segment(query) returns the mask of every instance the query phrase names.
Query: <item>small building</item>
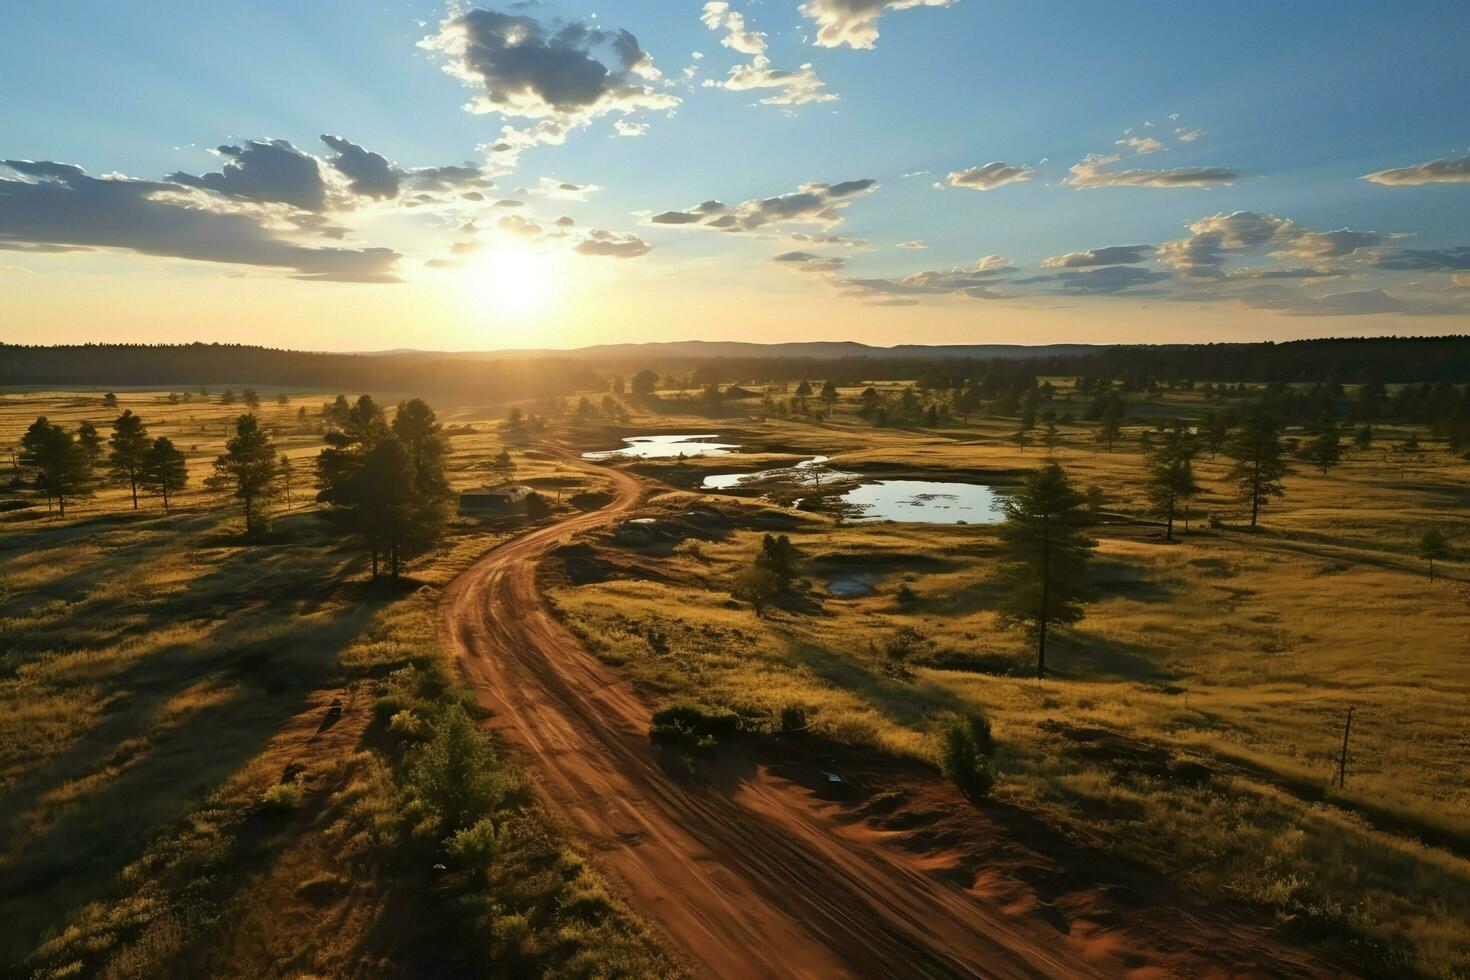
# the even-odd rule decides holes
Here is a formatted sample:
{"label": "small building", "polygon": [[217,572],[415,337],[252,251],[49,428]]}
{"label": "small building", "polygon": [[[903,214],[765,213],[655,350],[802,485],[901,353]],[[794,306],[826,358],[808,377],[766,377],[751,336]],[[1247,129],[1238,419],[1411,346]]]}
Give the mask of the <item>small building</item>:
{"label": "small building", "polygon": [[460,493],[459,510],[461,514],[504,515],[525,514],[529,498],[535,495],[534,489],[526,485],[510,484],[498,485]]}

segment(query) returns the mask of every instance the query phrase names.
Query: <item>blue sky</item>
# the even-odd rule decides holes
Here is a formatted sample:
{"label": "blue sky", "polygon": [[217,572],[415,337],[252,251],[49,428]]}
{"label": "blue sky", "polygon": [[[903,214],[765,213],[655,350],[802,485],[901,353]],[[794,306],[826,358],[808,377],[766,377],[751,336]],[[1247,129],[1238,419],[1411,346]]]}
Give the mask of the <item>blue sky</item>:
{"label": "blue sky", "polygon": [[[212,300],[277,315],[295,337],[309,320],[313,346],[357,347],[364,309],[420,314],[436,346],[561,346],[597,340],[691,337],[689,304],[709,304],[708,330],[720,335],[792,340],[791,334],[886,341],[1152,339],[1183,318],[1213,337],[1464,331],[1470,320],[1470,163],[1470,8],[1464,3],[1208,3],[935,1],[840,22],[836,46],[814,43],[823,6],[840,16],[880,0],[731,0],[726,11],[766,36],[761,54],[725,46],[699,0],[489,6],[509,19],[473,21],[474,32],[533,22],[549,36],[568,23],[631,33],[658,73],[619,63],[611,35],[573,49],[644,95],[606,99],[581,115],[545,101],[537,66],[513,77],[445,42],[463,9],[437,3],[267,2],[221,5],[73,0],[8,9],[0,50],[0,158],[76,164],[88,173],[159,181],[176,172],[203,178],[158,221],[198,208],[255,223],[288,250],[134,240],[113,213],[86,215],[88,189],[55,173],[0,173],[0,286],[14,286],[0,311],[46,336],[85,340],[108,328],[181,340]],[[202,179],[229,162],[210,148],[279,138],[323,169],[334,198],[306,215]],[[337,134],[390,162],[398,173],[451,164],[477,167],[497,186],[477,202],[450,193],[407,210],[409,177],[391,200],[342,194],[321,133]],[[740,231],[651,220],[714,199],[732,208],[811,185],[876,181],[819,216],[761,217]],[[796,71],[808,63],[830,101],[760,104],[784,90],[719,88],[735,66]],[[515,154],[490,152],[505,126],[529,132],[551,120],[561,131]],[[980,191],[949,177],[995,161],[1025,175]],[[1093,174],[1139,173],[1127,186],[1082,186],[1073,170],[1094,153]],[[596,187],[571,199],[537,192],[542,179]],[[1126,244],[1152,247],[1114,265],[1094,250]],[[474,113],[463,106],[484,95],[520,109]],[[121,311],[112,326],[86,322],[99,302]],[[156,287],[176,279],[187,302],[173,309]],[[1437,162],[1444,165],[1371,182],[1364,175]],[[865,239],[861,249],[790,235]],[[1150,174],[1199,172],[1178,187]],[[1240,212],[1270,221],[1199,222]],[[356,310],[356,328],[323,311]],[[647,128],[640,136],[615,135],[618,123]],[[521,222],[513,235],[499,222],[512,210]],[[521,294],[533,279],[552,301]],[[470,306],[448,302],[469,284]],[[151,316],[128,313],[149,296]],[[388,341],[387,319],[370,329]]]}

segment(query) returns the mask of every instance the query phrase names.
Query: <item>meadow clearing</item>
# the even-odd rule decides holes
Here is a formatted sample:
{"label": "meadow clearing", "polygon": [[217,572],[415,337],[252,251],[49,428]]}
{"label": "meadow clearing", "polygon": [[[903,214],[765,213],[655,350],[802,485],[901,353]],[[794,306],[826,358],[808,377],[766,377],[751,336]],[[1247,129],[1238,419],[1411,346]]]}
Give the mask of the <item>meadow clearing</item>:
{"label": "meadow clearing", "polygon": [[[115,413],[129,408],[187,452],[192,480],[167,513],[148,496],[135,514],[126,488],[107,488],[50,516],[44,502],[10,492],[0,523],[0,829],[0,973],[31,976],[191,976],[409,975],[484,969],[576,974],[611,968],[658,975],[672,966],[644,929],[607,891],[599,875],[534,805],[515,766],[487,742],[476,747],[481,768],[494,780],[486,817],[499,831],[497,847],[466,834],[458,861],[437,848],[433,819],[413,814],[417,757],[444,715],[468,704],[438,641],[438,589],[509,529],[455,520],[443,545],[413,562],[400,589],[368,582],[365,554],[315,518],[310,463],[322,446],[321,406],[333,396],[261,390],[261,412],[300,481],[276,506],[270,535],[242,544],[239,512],[200,487],[241,407],[198,396],[178,405],[158,391],[120,391],[116,409],[101,405],[102,392],[44,392],[0,395],[0,444],[11,445],[38,414],[73,427],[88,418],[104,432]],[[501,480],[490,464],[504,443],[499,431],[447,413],[453,483],[465,488]],[[517,476],[555,491],[589,486],[517,451]],[[500,417],[499,405],[466,417]]]}
{"label": "meadow clearing", "polygon": [[[1043,816],[1059,832],[1165,871],[1202,894],[1264,909],[1292,934],[1323,943],[1369,972],[1453,976],[1470,969],[1470,790],[1463,766],[1470,743],[1470,577],[1462,548],[1470,509],[1470,463],[1431,443],[1406,465],[1395,450],[1411,430],[1380,425],[1373,448],[1349,453],[1327,476],[1300,462],[1254,532],[1224,476],[1230,460],[1201,455],[1195,469],[1207,491],[1193,503],[1191,527],[1170,544],[1144,501],[1137,430],[1145,420],[1200,411],[1199,396],[1177,392],[1129,405],[1130,425],[1111,453],[1094,441],[1095,425],[1062,423],[1056,451],[1012,443],[1013,420],[985,419],[933,428],[874,428],[848,414],[858,392],[844,389],[838,411],[822,423],[742,420],[723,427],[702,416],[660,418],[661,430],[706,433],[745,447],[749,454],[626,464],[669,489],[651,498],[645,512],[673,519],[711,504],[728,515],[729,531],[659,550],[658,559],[597,581],[565,582],[552,594],[558,610],[592,649],[633,677],[657,701],[693,698],[732,709],[775,730],[783,709],[799,707],[815,735],[933,764],[946,719],[975,706],[989,714],[1000,745],[995,799]],[[997,625],[991,576],[998,550],[993,526],[848,522],[826,513],[772,506],[764,492],[788,501],[813,489],[694,492],[705,474],[760,470],[812,454],[831,455],[830,467],[871,477],[954,479],[1005,486],[1052,456],[1078,484],[1102,492],[1094,600],[1084,620],[1050,647],[1048,679],[1036,680],[1026,639]],[[757,615],[730,592],[769,530],[785,531],[804,555],[805,595]],[[1432,583],[1414,545],[1430,525],[1459,536],[1459,554]],[[1335,787],[1347,709],[1355,709],[1344,789]],[[828,590],[858,573],[872,594],[844,597]]]}
{"label": "meadow clearing", "polygon": [[[1223,478],[1228,460],[1199,457],[1195,467],[1207,489],[1173,544],[1144,506],[1137,432],[1146,420],[1201,409],[1197,394],[1180,392],[1131,402],[1123,436],[1108,452],[1088,422],[1061,422],[1055,449],[1013,443],[1014,420],[977,418],[934,426],[872,426],[853,415],[858,390],[843,389],[836,411],[821,420],[766,418],[758,401],[707,414],[665,392],[659,410],[551,414],[543,431],[506,433],[506,405],[441,406],[456,489],[500,481],[493,457],[508,448],[516,471],[564,513],[577,492],[605,489],[597,471],[538,452],[539,442],[600,451],[641,432],[714,433],[744,450],[734,456],[617,462],[647,482],[641,519],[717,511],[716,531],[675,544],[629,545],[610,528],[587,534],[543,567],[543,584],[563,621],[656,705],[688,698],[737,710],[753,730],[778,730],[783,709],[800,708],[809,736],[933,768],[938,730],[954,715],[977,706],[994,722],[999,778],[988,807],[1018,808],[1095,852],[1163,871],[1201,897],[1253,909],[1369,974],[1455,976],[1470,970],[1470,791],[1463,776],[1470,688],[1470,564],[1465,559],[1470,465],[1429,438],[1411,459],[1392,450],[1411,430],[1389,425],[1325,476],[1300,463],[1253,532]],[[187,452],[194,480],[168,516],[151,499],[134,515],[125,491],[111,487],[55,516],[38,500],[0,514],[0,879],[0,912],[10,921],[0,959],[44,975],[152,975],[183,960],[236,976],[405,972],[474,958],[556,974],[677,972],[677,965],[572,841],[541,815],[516,764],[488,744],[496,777],[493,847],[469,834],[444,873],[403,816],[427,732],[468,699],[441,650],[434,617],[439,588],[517,526],[456,519],[443,546],[411,563],[403,590],[368,585],[365,556],[315,521],[306,474],[322,442],[322,393],[262,391],[261,414],[304,479],[266,541],[242,545],[235,513],[199,486],[240,407],[153,391],[118,392],[119,401]],[[1009,485],[1053,455],[1079,485],[1101,491],[1094,598],[1082,623],[1056,637],[1046,680],[1033,678],[1026,640],[996,623],[991,577],[998,550],[994,526],[861,523],[789,504],[808,489],[700,491],[704,474],[764,469],[818,453],[849,473]],[[802,554],[803,594],[758,614],[730,592],[767,530],[787,532]],[[9,392],[0,397],[0,445],[10,445],[36,416],[107,423],[100,392]],[[1414,545],[1427,526],[1443,527],[1457,550],[1431,583]],[[1335,788],[1344,716],[1355,709],[1345,788]],[[872,591],[842,598],[828,587],[858,571]]]}

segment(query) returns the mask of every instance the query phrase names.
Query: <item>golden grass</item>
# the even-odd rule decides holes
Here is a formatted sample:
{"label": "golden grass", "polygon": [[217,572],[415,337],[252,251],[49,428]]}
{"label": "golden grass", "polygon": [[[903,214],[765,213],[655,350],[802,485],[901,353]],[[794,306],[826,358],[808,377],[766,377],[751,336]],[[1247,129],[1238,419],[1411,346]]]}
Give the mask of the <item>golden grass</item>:
{"label": "golden grass", "polygon": [[[729,597],[730,583],[759,543],[753,531],[675,551],[663,563],[664,580],[621,579],[557,589],[555,605],[589,645],[660,699],[693,695],[771,722],[785,704],[803,705],[816,731],[899,755],[932,761],[935,733],[949,713],[975,706],[990,713],[1001,745],[999,797],[1044,814],[1058,829],[1166,870],[1203,893],[1248,901],[1384,970],[1450,977],[1470,970],[1470,795],[1464,767],[1470,743],[1470,570],[1463,533],[1445,579],[1430,584],[1413,546],[1426,526],[1463,527],[1470,465],[1433,444],[1401,474],[1397,457],[1382,447],[1407,436],[1407,428],[1376,426],[1379,444],[1324,476],[1301,466],[1288,480],[1288,497],[1264,510],[1259,532],[1240,528],[1242,509],[1222,480],[1229,461],[1201,459],[1198,469],[1209,490],[1194,505],[1194,532],[1172,546],[1143,522],[1142,461],[1131,439],[1102,452],[1084,424],[1062,425],[1067,442],[1056,454],[1078,485],[1102,488],[1107,512],[1133,522],[1099,528],[1098,599],[1050,653],[1057,678],[1037,682],[1022,638],[997,627],[988,583],[996,551],[992,528],[843,524],[807,515],[791,537],[807,556],[816,605],[759,618]],[[753,447],[830,454],[837,469],[947,472],[1007,481],[1048,454],[1002,441],[1014,420],[984,420],[932,430],[876,429],[842,414],[829,423],[658,418],[661,431],[717,432]],[[1103,729],[1205,766],[1211,775],[1198,785],[1157,777],[1059,734],[1057,726]],[[887,638],[906,625],[929,639],[932,663],[978,656],[1016,660],[1013,677],[946,669],[889,670],[882,649]],[[854,562],[880,576],[877,594],[855,600],[826,596],[824,584]],[[1347,707],[1356,708],[1347,789],[1332,787]],[[769,465],[768,457],[690,460],[701,473]],[[698,494],[674,493],[650,501],[650,512],[678,513],[701,501]],[[920,597],[910,606],[894,599],[901,583]],[[1209,512],[1227,523],[1224,531],[1201,529]],[[725,500],[754,512],[758,502]]]}

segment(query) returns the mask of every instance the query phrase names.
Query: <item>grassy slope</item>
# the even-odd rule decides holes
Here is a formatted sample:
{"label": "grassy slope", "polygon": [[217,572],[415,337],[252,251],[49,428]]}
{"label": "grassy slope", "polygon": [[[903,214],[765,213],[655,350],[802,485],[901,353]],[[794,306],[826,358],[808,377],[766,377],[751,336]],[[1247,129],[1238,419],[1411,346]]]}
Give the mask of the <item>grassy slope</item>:
{"label": "grassy slope", "polygon": [[[512,764],[485,745],[497,792],[472,818],[485,818],[476,838],[453,850],[440,843],[451,830],[422,805],[413,765],[449,707],[464,700],[437,644],[436,590],[503,533],[460,521],[443,549],[414,563],[410,587],[396,592],[365,585],[363,556],[327,534],[302,506],[280,516],[271,542],[241,545],[235,516],[196,490],[238,407],[161,404],[157,393],[126,393],[121,402],[188,451],[196,487],[168,517],[151,500],[134,516],[121,490],[108,489],[56,520],[41,507],[5,513],[0,538],[0,798],[0,965],[46,975],[417,975],[428,969],[667,973],[675,968],[576,850],[565,842],[532,802]],[[92,396],[53,393],[0,398],[0,443],[12,442],[37,413],[71,424],[89,417],[105,432],[110,413]],[[261,409],[282,427],[281,445],[307,470],[321,442],[315,413],[324,397],[312,396]],[[455,482],[467,486],[498,479],[485,468],[501,438],[485,432],[454,437]],[[521,457],[520,478],[557,480],[547,464]],[[500,413],[468,409],[450,425]],[[294,418],[300,404],[313,414],[305,425]],[[282,789],[286,767],[302,770]]]}
{"label": "grassy slope", "polygon": [[[1205,893],[1253,902],[1386,971],[1454,975],[1470,969],[1470,795],[1464,778],[1465,706],[1470,690],[1470,570],[1463,561],[1446,566],[1452,578],[1429,584],[1412,546],[1427,525],[1462,526],[1470,466],[1436,447],[1402,473],[1381,447],[1351,458],[1327,477],[1303,470],[1288,479],[1289,497],[1267,509],[1259,533],[1234,528],[1240,509],[1222,485],[1226,460],[1200,463],[1209,492],[1196,506],[1231,525],[1168,545],[1157,531],[1127,518],[1142,512],[1136,442],[1097,452],[1086,427],[1075,424],[1058,456],[1080,485],[1099,484],[1124,522],[1100,528],[1099,598],[1082,624],[1062,637],[1050,660],[1061,676],[1047,681],[928,667],[980,655],[1026,669],[1023,641],[996,626],[988,584],[995,539],[989,528],[841,524],[813,515],[792,532],[814,579],[814,606],[760,618],[729,598],[728,585],[759,543],[757,530],[678,549],[658,566],[660,575],[562,587],[554,595],[564,616],[592,646],[660,697],[694,695],[770,719],[787,704],[804,705],[819,732],[925,761],[933,757],[932,734],[945,714],[976,704],[992,714],[1002,743],[1000,797],[1044,814],[1059,828],[1166,869]],[[1039,463],[1046,453],[1001,442],[1015,424],[995,422],[925,431],[875,430],[840,415],[837,425],[739,422],[744,442],[835,455],[834,466],[928,467],[1003,474]],[[903,625],[920,630],[930,645],[906,679],[887,669],[882,646]],[[1138,761],[1157,745],[1204,765],[1212,775],[1198,785],[1158,776]],[[823,596],[822,581],[855,563],[881,576],[877,595],[852,601]],[[1331,790],[1344,713],[1357,708],[1348,787]],[[683,486],[691,471],[730,469],[731,460],[704,459],[661,471]],[[699,501],[690,493],[654,498],[649,508],[676,514]],[[708,419],[662,417],[667,430],[716,431]],[[901,606],[893,595],[901,582],[916,591],[919,602]],[[1386,427],[1379,440],[1405,436]]]}

